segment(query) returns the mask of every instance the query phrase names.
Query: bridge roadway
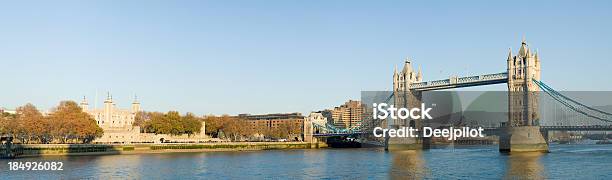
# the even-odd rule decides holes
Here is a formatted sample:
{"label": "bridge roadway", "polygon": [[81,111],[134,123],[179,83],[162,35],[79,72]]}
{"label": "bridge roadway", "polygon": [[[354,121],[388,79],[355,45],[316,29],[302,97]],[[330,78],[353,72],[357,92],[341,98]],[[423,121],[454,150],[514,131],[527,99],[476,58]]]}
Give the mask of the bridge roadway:
{"label": "bridge roadway", "polygon": [[[561,125],[557,126],[540,126],[540,132],[557,131],[612,131],[612,125],[599,125],[579,126],[564,126]],[[501,129],[504,129],[502,128],[485,128],[484,133],[488,135],[499,135]]]}
{"label": "bridge roadway", "polygon": [[351,133],[327,133],[313,134],[313,137],[332,137],[343,136],[358,135],[367,134],[370,132],[353,132]]}
{"label": "bridge roadway", "polygon": [[564,131],[612,131],[612,125],[591,125],[589,126],[540,126],[540,129],[543,130],[549,131],[553,130]]}
{"label": "bridge roadway", "polygon": [[439,80],[424,82],[414,83],[410,84],[410,90],[421,91],[427,91],[447,89],[465,87],[485,85],[504,83],[508,82],[508,72],[501,72],[503,73],[490,74],[462,77],[452,77],[448,79]]}
{"label": "bridge roadway", "polygon": [[[612,125],[601,125],[579,126],[564,126],[560,125],[558,126],[540,126],[540,130],[543,131],[612,131]],[[371,132],[347,132],[345,133],[327,133],[313,134],[314,137],[322,137],[343,136],[358,135],[367,134]],[[499,131],[503,128],[485,128],[484,133],[488,135],[495,135],[499,133]]]}

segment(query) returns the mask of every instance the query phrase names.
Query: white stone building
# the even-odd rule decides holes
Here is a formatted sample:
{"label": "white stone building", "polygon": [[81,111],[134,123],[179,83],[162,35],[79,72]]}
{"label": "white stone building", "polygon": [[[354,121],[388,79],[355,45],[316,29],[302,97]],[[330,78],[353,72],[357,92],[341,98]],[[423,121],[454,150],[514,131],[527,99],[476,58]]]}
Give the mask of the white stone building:
{"label": "white stone building", "polygon": [[136,126],[133,126],[136,114],[140,111],[140,104],[135,97],[130,109],[119,109],[113,101],[112,97],[109,93],[104,103],[104,107],[101,109],[89,109],[88,105],[89,105],[85,97],[83,99],[80,105],[84,112],[86,112],[94,117],[98,126],[104,130],[104,135],[100,138],[94,140],[94,142],[103,143],[115,143],[138,142],[141,140],[140,135],[140,127]]}
{"label": "white stone building", "polygon": [[121,109],[117,107],[113,101],[112,97],[109,93],[104,103],[104,108],[100,109],[89,109],[88,103],[85,96],[79,105],[84,111],[94,117],[98,126],[102,128],[104,132],[103,136],[94,140],[94,143],[160,143],[162,140],[166,142],[192,143],[197,142],[201,142],[210,140],[208,136],[205,135],[205,123],[203,122],[199,133],[190,136],[185,134],[183,135],[172,135],[148,133],[140,133],[140,127],[133,125],[135,120],[136,114],[141,111],[140,102],[135,98],[131,105],[131,109]]}
{"label": "white stone building", "polygon": [[327,118],[320,112],[312,112],[306,117],[305,118],[305,122],[307,121],[313,123],[314,123],[323,127],[325,127],[327,124]]}

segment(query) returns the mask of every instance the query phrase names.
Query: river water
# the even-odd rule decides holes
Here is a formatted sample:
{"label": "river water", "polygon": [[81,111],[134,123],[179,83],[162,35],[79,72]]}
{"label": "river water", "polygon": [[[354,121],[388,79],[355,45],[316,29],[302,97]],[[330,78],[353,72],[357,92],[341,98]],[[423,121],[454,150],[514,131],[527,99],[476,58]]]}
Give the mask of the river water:
{"label": "river water", "polygon": [[[468,178],[491,179],[612,179],[612,145],[596,145],[550,145],[551,153],[525,153],[508,155],[499,153],[496,146],[448,147],[421,151],[387,152],[379,148],[343,149],[272,150],[268,151],[184,153],[89,156],[55,156],[32,158],[6,159],[0,160],[0,179],[9,178],[55,178],[70,179],[93,178],[168,179],[330,179],[429,179],[433,178],[440,179],[464,179]],[[9,171],[8,161],[60,161],[64,163],[63,171]]]}

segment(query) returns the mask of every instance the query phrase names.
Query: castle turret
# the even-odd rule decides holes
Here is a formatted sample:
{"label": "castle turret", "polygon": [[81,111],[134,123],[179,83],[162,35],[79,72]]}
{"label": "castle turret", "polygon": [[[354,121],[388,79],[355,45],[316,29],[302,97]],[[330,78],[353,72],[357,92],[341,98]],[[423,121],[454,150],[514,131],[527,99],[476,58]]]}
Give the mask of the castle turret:
{"label": "castle turret", "polygon": [[393,80],[393,91],[397,91],[399,87],[398,84],[399,86],[399,75],[397,71],[397,66],[394,67]]}
{"label": "castle turret", "polygon": [[140,101],[139,103],[138,98],[135,94],[134,99],[134,101],[131,106],[131,111],[134,115],[135,114],[140,111]]}
{"label": "castle turret", "polygon": [[527,53],[528,49],[527,44],[525,39],[523,39],[521,43],[521,46],[519,50],[518,55],[520,57],[527,57]]}
{"label": "castle turret", "polygon": [[109,126],[112,122],[113,124],[112,116],[113,104],[112,97],[109,92],[108,94],[107,92],[107,97],[105,101],[104,102],[104,119],[101,124],[101,126]]}
{"label": "castle turret", "polygon": [[[514,66],[514,59],[512,55],[512,50],[513,49],[509,48],[509,51],[507,59],[507,72],[509,77],[513,77],[514,75],[514,71],[510,69]],[[514,78],[509,78],[509,83],[507,84],[511,84],[510,83],[513,79]]]}
{"label": "castle turret", "polygon": [[404,67],[402,73],[412,72],[411,60],[407,57],[405,60]]}
{"label": "castle turret", "polygon": [[421,82],[423,77],[422,75],[422,71],[421,66],[419,66],[418,71],[417,77],[416,80],[417,82]]}
{"label": "castle turret", "polygon": [[81,102],[80,101],[80,106],[83,112],[87,112],[88,110],[88,103],[85,96],[83,96],[83,98]]}

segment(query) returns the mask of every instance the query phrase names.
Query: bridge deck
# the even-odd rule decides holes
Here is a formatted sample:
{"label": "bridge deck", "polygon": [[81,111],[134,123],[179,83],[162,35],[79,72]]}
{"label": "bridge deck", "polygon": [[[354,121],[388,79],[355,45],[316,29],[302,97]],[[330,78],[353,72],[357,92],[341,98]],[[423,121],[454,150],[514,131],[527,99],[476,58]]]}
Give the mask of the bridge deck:
{"label": "bridge deck", "polygon": [[[554,131],[552,130],[559,131],[612,131],[612,125],[593,125],[591,126],[540,126],[540,130],[543,131]],[[313,136],[318,137],[343,136],[358,135],[363,134],[367,134],[371,132],[352,132],[350,133],[329,133],[313,134]],[[484,130],[485,134],[490,135],[495,135],[500,132],[504,128],[498,127],[500,128],[484,128]]]}
{"label": "bridge deck", "polygon": [[598,125],[593,125],[591,126],[540,126],[540,129],[543,130],[552,130],[571,131],[612,131],[612,125],[604,125],[606,126]]}
{"label": "bridge deck", "polygon": [[455,88],[475,86],[495,84],[504,83],[508,83],[508,75],[507,71],[502,73],[490,74],[474,76],[462,77],[452,77],[448,79],[439,80],[431,81],[426,82],[414,83],[410,85],[410,90],[423,91],[438,90]]}
{"label": "bridge deck", "polygon": [[[612,125],[592,125],[590,126],[540,126],[540,130],[545,131],[595,131],[612,131]],[[485,132],[495,132],[500,130],[504,128],[485,128]]]}

